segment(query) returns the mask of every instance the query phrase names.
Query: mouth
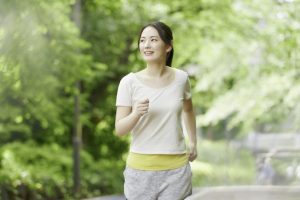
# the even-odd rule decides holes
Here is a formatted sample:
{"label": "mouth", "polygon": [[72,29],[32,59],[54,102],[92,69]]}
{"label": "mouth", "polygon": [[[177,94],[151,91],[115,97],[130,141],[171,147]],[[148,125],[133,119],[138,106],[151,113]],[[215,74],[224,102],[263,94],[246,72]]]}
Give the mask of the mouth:
{"label": "mouth", "polygon": [[149,56],[153,54],[155,52],[153,51],[146,51],[145,50],[144,55]]}

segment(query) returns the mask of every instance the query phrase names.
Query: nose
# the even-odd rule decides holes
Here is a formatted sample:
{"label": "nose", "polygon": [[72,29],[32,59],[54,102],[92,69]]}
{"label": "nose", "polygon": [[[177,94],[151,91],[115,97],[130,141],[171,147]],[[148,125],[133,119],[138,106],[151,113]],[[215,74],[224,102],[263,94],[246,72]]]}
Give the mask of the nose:
{"label": "nose", "polygon": [[147,40],[145,42],[145,48],[149,49],[150,47],[150,42],[151,41]]}

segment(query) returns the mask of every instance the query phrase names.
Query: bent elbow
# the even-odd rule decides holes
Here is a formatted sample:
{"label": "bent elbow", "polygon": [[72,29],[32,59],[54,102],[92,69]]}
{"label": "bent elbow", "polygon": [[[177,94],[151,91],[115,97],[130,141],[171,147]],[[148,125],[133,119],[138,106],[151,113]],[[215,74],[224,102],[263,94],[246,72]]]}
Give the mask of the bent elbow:
{"label": "bent elbow", "polygon": [[123,134],[121,132],[116,129],[115,130],[115,135],[119,137],[123,136]]}
{"label": "bent elbow", "polygon": [[123,131],[120,130],[120,127],[119,129],[116,125],[115,128],[115,135],[119,137],[120,137],[124,135],[125,135]]}
{"label": "bent elbow", "polygon": [[114,130],[115,135],[120,137],[121,136],[120,131],[117,126],[116,124],[115,127],[115,132]]}

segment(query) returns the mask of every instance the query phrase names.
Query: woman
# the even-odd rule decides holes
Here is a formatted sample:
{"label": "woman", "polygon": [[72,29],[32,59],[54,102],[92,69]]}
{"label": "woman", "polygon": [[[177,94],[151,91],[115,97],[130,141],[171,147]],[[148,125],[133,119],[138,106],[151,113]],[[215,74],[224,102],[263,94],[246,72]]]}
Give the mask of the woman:
{"label": "woman", "polygon": [[[196,125],[191,96],[188,76],[186,72],[171,67],[174,49],[172,43],[173,38],[171,29],[165,24],[161,22],[157,22],[146,25],[141,31],[139,41],[139,49],[142,56],[146,63],[146,67],[141,71],[129,74],[122,78],[119,85],[116,103],[117,108],[115,128],[117,136],[123,136],[130,132],[132,133],[132,140],[124,174],[125,179],[124,190],[126,198],[130,200],[182,200],[192,193],[191,177],[192,175],[189,161],[193,161],[197,156]],[[189,151],[187,154],[181,123],[182,115],[189,137]]]}

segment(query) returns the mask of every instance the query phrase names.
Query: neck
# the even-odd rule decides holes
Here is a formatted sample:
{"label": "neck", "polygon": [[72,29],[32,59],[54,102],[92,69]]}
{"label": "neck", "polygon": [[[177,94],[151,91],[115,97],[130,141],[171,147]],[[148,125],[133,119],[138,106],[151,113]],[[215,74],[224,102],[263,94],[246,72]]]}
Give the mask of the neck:
{"label": "neck", "polygon": [[145,70],[146,74],[153,77],[159,77],[163,76],[164,72],[165,74],[166,68],[165,62],[160,62],[162,63],[147,63],[147,66]]}

